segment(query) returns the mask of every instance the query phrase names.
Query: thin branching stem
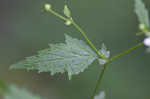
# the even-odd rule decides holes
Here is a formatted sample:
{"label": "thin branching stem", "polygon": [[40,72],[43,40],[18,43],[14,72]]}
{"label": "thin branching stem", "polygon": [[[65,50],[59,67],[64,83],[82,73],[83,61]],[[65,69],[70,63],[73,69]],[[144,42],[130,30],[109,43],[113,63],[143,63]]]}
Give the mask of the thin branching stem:
{"label": "thin branching stem", "polygon": [[107,62],[105,65],[104,63],[104,68],[102,69],[97,81],[96,84],[95,88],[91,97],[91,99],[94,99],[95,96],[102,81],[103,76],[105,71],[108,64]]}
{"label": "thin branching stem", "polygon": [[95,52],[96,52],[100,59],[101,58],[108,60],[107,61],[106,65],[105,63],[104,66],[104,67],[101,72],[99,76],[97,81],[96,86],[91,97],[91,99],[94,99],[94,97],[96,94],[102,81],[103,76],[108,65],[110,63],[114,60],[115,60],[121,57],[122,56],[123,56],[131,52],[140,47],[144,45],[144,43],[142,42],[136,45],[129,49],[122,52],[111,58],[107,59],[105,56],[101,55],[95,46],[89,39],[84,31],[80,28],[78,24],[76,24],[72,18],[67,18],[59,14],[51,9],[49,9],[48,12],[52,13],[52,14],[61,19],[65,21],[70,21],[75,28],[81,33],[84,38]]}
{"label": "thin branching stem", "polygon": [[51,9],[47,10],[47,11],[59,18],[65,21],[69,21],[67,20],[69,19],[63,16]]}
{"label": "thin branching stem", "polygon": [[101,58],[108,60],[107,59],[107,58],[99,53],[99,52],[95,46],[89,39],[84,31],[74,22],[72,18],[67,18],[59,14],[51,9],[49,9],[48,12],[49,12],[61,19],[65,21],[70,21],[75,28],[81,33],[84,38],[95,52],[96,52],[100,59]]}
{"label": "thin branching stem", "polygon": [[113,62],[112,61],[117,59],[120,58],[120,57],[125,55],[133,51],[138,48],[143,46],[145,44],[142,42],[140,43],[139,43],[131,48],[129,48],[129,49],[124,51],[109,59],[107,62],[104,66],[104,67],[101,72],[99,76],[97,81],[96,86],[91,97],[91,99],[94,99],[94,97],[96,94],[100,85],[105,71],[109,63]]}
{"label": "thin branching stem", "polygon": [[83,36],[89,44],[97,54],[99,57],[100,58],[107,59],[105,56],[101,55],[95,46],[89,39],[84,31],[72,20],[73,21],[71,21],[73,25]]}
{"label": "thin branching stem", "polygon": [[117,59],[117,58],[121,58],[120,57],[125,55],[140,47],[145,45],[143,44],[145,43],[141,42],[131,48],[129,48],[129,49],[122,52],[113,57],[109,59],[110,62]]}

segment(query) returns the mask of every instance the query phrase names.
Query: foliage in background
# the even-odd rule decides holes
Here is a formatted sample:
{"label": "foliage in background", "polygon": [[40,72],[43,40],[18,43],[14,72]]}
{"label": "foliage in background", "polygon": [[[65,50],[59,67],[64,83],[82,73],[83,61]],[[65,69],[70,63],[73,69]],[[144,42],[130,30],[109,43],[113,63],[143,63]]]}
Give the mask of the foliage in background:
{"label": "foliage in background", "polygon": [[10,85],[5,83],[2,81],[0,81],[0,85],[1,83],[0,88],[3,93],[3,99],[43,99],[39,96],[34,95],[27,90],[23,88],[18,88],[18,87],[14,85]]}

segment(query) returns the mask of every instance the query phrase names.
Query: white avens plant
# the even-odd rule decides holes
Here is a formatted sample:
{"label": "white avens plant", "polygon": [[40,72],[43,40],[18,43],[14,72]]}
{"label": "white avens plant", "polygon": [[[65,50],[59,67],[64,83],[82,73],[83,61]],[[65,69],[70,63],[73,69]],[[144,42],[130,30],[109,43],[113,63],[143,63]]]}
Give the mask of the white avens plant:
{"label": "white avens plant", "polygon": [[[64,21],[65,25],[74,27],[77,31],[75,32],[78,32],[83,36],[84,40],[82,40],[69,36],[71,35],[65,34],[65,40],[63,43],[51,44],[50,43],[49,47],[40,51],[35,55],[30,56],[10,66],[10,69],[20,69],[33,70],[37,70],[39,73],[44,72],[48,72],[52,75],[54,75],[57,73],[67,73],[68,75],[69,80],[71,80],[74,75],[77,75],[86,70],[95,61],[97,61],[102,68],[96,84],[92,94],[91,93],[90,99],[103,99],[105,98],[105,94],[103,91],[99,93],[96,97],[96,95],[99,90],[100,85],[102,81],[103,76],[109,64],[113,62],[115,60],[135,50],[136,49],[141,47],[145,45],[146,46],[150,48],[150,32],[149,27],[150,29],[149,18],[149,14],[142,0],[135,0],[135,12],[137,16],[139,22],[139,26],[140,34],[144,34],[145,35],[145,39],[140,42],[132,47],[115,55],[114,56],[110,55],[110,50],[106,47],[104,43],[102,43],[102,47],[101,48],[97,48],[94,44],[86,34],[86,33],[74,20],[74,19],[71,14],[72,13],[68,6],[69,5],[64,5],[64,9],[62,9],[64,14],[62,15],[58,13],[53,9],[52,10],[51,4],[48,4],[48,3],[44,5],[44,9],[46,13],[49,13],[55,16],[61,20]],[[6,98],[4,99],[10,99],[11,96],[15,97],[15,94],[20,99],[25,99],[20,97],[23,97],[23,95],[28,95],[25,97],[32,97],[37,99],[41,99],[40,97],[36,96],[34,96],[26,91],[18,91],[21,90],[17,88],[13,86],[9,88],[12,90],[16,90],[14,92],[7,94]],[[2,84],[0,81],[0,88],[3,88]],[[19,97],[17,93],[20,93]],[[18,99],[16,98],[11,98],[14,99]]]}

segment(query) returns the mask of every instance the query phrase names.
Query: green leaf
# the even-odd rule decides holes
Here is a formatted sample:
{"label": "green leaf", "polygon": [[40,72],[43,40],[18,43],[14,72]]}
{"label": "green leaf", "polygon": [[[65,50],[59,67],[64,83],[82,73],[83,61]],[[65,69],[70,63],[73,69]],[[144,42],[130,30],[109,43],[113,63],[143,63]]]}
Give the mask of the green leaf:
{"label": "green leaf", "polygon": [[38,52],[38,55],[34,56],[28,57],[26,59],[11,66],[11,69],[22,69],[33,70],[37,70],[40,72],[51,72],[51,75],[53,75],[57,73],[61,73],[68,72],[69,79],[71,79],[72,75],[76,75],[85,70],[97,57],[96,53],[94,52],[93,51],[86,43],[81,40],[76,39],[71,37],[67,35],[65,35],[66,41],[65,39],[65,43],[56,44],[52,44],[49,46],[51,47],[44,50]]}
{"label": "green leaf", "polygon": [[71,17],[71,13],[67,5],[65,5],[64,8],[63,13],[64,11],[64,15],[69,18]]}
{"label": "green leaf", "polygon": [[143,0],[135,0],[135,12],[137,16],[140,23],[141,24],[145,24],[148,29],[150,26],[149,19],[149,15],[148,11],[145,6],[143,2],[141,1]]}
{"label": "green leaf", "polygon": [[9,91],[6,93],[4,93],[3,98],[4,99],[42,99],[38,96],[33,95],[25,89],[22,89],[17,87],[13,85],[9,85],[8,88]]}
{"label": "green leaf", "polygon": [[104,91],[100,92],[96,97],[95,95],[94,99],[105,99],[105,92]]}

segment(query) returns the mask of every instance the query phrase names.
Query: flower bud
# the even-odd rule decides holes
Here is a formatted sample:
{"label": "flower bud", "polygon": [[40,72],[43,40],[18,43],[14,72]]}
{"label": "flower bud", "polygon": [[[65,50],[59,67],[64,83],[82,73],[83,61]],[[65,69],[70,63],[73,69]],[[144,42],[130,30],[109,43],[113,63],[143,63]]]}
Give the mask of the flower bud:
{"label": "flower bud", "polygon": [[143,32],[145,32],[147,29],[145,24],[139,24],[139,29]]}
{"label": "flower bud", "polygon": [[148,46],[149,48],[150,46],[150,37],[146,37],[144,40],[144,45]]}
{"label": "flower bud", "polygon": [[68,19],[65,23],[65,25],[69,26],[70,24],[71,26],[71,21],[69,20]]}
{"label": "flower bud", "polygon": [[51,5],[49,4],[45,4],[44,7],[46,11],[49,11],[51,9]]}
{"label": "flower bud", "polygon": [[65,16],[69,18],[71,17],[71,12],[66,4],[65,6],[64,4],[64,10],[63,11]]}

